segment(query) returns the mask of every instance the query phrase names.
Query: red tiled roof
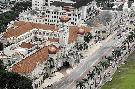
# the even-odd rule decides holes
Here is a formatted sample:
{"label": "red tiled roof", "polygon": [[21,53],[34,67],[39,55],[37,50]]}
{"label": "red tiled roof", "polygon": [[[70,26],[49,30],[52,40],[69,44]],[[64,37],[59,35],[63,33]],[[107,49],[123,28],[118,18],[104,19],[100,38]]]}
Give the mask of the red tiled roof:
{"label": "red tiled roof", "polygon": [[7,32],[4,34],[4,37],[9,38],[15,36],[13,37],[17,37],[31,30],[32,30],[33,27],[32,27],[31,23],[27,22],[29,23],[26,23],[20,26],[16,27],[12,27],[8,29],[7,28]]}
{"label": "red tiled roof", "polygon": [[23,42],[20,46],[22,48],[28,48],[29,49],[33,47],[34,45],[30,43]]}
{"label": "red tiled roof", "polygon": [[16,26],[20,26],[25,24],[27,22],[21,21],[15,21],[14,24]]}
{"label": "red tiled roof", "polygon": [[59,42],[59,38],[48,38],[48,41],[53,42]]}
{"label": "red tiled roof", "polygon": [[6,33],[4,33],[4,37],[8,38],[13,37],[17,37],[33,29],[34,28],[40,29],[47,30],[57,31],[59,29],[54,25],[41,24],[37,23],[25,22],[20,21],[22,22],[18,21],[20,22],[15,22],[15,26],[10,28],[8,28]]}
{"label": "red tiled roof", "polygon": [[54,25],[50,25],[37,23],[31,23],[33,27],[34,28],[46,30],[57,31],[58,31],[58,28]]}
{"label": "red tiled roof", "polygon": [[[79,27],[75,26],[70,26],[69,32],[69,36],[68,41],[69,44],[72,43],[77,40],[78,34],[77,35]],[[89,27],[81,27],[79,28],[85,29],[85,33],[92,31],[91,30],[91,28]]]}
{"label": "red tiled roof", "polygon": [[75,26],[71,26],[69,30],[69,35],[68,42],[69,44],[77,40],[77,31],[79,28]]}
{"label": "red tiled roof", "polygon": [[16,64],[14,65],[13,66],[11,71],[14,72],[21,74],[26,74],[30,73],[35,69],[37,65],[42,63],[42,62],[47,60],[48,58],[48,47],[45,47],[41,49],[37,52],[30,56],[25,59],[24,59]]}

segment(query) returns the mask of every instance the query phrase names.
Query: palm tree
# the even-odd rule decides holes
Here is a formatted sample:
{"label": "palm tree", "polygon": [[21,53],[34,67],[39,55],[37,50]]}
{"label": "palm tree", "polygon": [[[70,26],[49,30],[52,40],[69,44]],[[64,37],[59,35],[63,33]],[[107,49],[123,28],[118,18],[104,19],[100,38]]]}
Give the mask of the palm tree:
{"label": "palm tree", "polygon": [[87,87],[84,85],[84,81],[77,81],[76,84],[76,88],[80,87],[78,88],[82,89],[85,89]]}
{"label": "palm tree", "polygon": [[130,31],[132,32],[129,32],[129,38],[131,42],[133,42],[135,38],[135,32],[134,31]]}
{"label": "palm tree", "polygon": [[89,81],[88,83],[89,80],[85,78],[82,79],[82,80],[89,85]]}
{"label": "palm tree", "polygon": [[106,58],[110,65],[111,61],[115,61],[114,60],[112,56],[109,56]]}
{"label": "palm tree", "polygon": [[134,38],[133,39],[133,34],[130,32],[127,38],[130,43],[132,43]]}
{"label": "palm tree", "polygon": [[83,45],[83,50],[89,49],[88,48],[88,47],[87,43],[84,42]]}
{"label": "palm tree", "polygon": [[122,50],[126,50],[126,45],[125,44],[127,43],[122,42],[121,50],[122,48]]}
{"label": "palm tree", "polygon": [[129,35],[124,42],[127,44],[128,52],[130,48],[130,40],[129,42],[130,38]]}
{"label": "palm tree", "polygon": [[90,70],[88,74],[87,73],[88,79],[92,79],[91,80],[93,79],[95,75],[94,71],[90,72]]}
{"label": "palm tree", "polygon": [[112,55],[116,60],[116,54],[115,50],[113,52],[112,50]]}
{"label": "palm tree", "polygon": [[81,50],[82,52],[83,48],[83,44],[76,43],[76,45],[75,46],[77,50]]}
{"label": "palm tree", "polygon": [[101,61],[100,64],[103,68],[104,69],[106,69],[110,66],[108,61]]}
{"label": "palm tree", "polygon": [[92,38],[93,38],[91,33],[89,32],[85,34],[84,39],[85,42],[89,43]]}
{"label": "palm tree", "polygon": [[94,69],[97,74],[100,75],[100,74],[102,70],[100,67],[101,66],[96,65],[98,66],[94,66]]}
{"label": "palm tree", "polygon": [[117,49],[113,51],[112,50],[112,55],[114,58],[115,62],[115,64],[121,55],[122,54],[121,49]]}

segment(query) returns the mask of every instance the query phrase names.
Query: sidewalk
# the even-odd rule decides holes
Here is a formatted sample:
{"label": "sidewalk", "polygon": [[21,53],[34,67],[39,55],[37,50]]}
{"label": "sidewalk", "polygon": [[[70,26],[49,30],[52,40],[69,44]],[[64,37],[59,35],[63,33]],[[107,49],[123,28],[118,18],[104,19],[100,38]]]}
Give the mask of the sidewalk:
{"label": "sidewalk", "polygon": [[87,57],[90,56],[97,50],[102,46],[102,44],[98,42],[99,43],[93,44],[90,48],[89,46],[88,50],[83,52],[83,56],[85,57],[84,59],[81,60],[87,59],[86,58]]}
{"label": "sidewalk", "polygon": [[49,80],[49,78],[45,79],[43,85],[42,83],[41,87],[37,88],[39,89],[42,89],[48,87],[46,86],[50,86],[56,82],[60,81],[64,76],[62,73],[56,72],[55,71],[55,76],[50,78]]}

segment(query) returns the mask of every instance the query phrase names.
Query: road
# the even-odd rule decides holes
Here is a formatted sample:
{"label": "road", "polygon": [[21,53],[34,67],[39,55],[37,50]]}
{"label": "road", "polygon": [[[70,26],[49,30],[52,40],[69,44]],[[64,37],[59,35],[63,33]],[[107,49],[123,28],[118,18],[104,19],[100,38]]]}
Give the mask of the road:
{"label": "road", "polygon": [[87,72],[86,71],[90,70],[90,67],[91,69],[93,65],[102,60],[101,59],[101,58],[110,52],[111,52],[113,44],[114,46],[117,40],[113,40],[113,37],[115,37],[117,33],[114,33],[116,34],[112,36],[108,41],[102,42],[102,46],[91,56],[87,57],[87,59],[86,59],[79,64],[70,74],[61,81],[59,81],[61,82],[52,88],[55,89],[72,89],[74,87],[75,83],[75,81],[79,79],[82,75],[85,75],[83,74]]}
{"label": "road", "polygon": [[[101,42],[102,46],[97,50],[90,56],[89,56],[76,67],[72,72],[61,81],[55,86],[52,86],[54,87],[50,89],[75,89],[76,80],[80,79],[81,77],[85,75],[86,72],[87,74],[87,71],[91,70],[93,65],[97,64],[97,62],[101,61],[102,57],[108,54],[110,54],[113,48],[117,48],[116,47],[121,45],[123,40],[124,40],[126,35],[124,35],[126,34],[122,32],[121,34],[123,35],[120,39],[116,38],[119,33],[120,32],[115,31],[114,34],[110,35],[106,40]],[[126,32],[127,35],[129,32]]]}

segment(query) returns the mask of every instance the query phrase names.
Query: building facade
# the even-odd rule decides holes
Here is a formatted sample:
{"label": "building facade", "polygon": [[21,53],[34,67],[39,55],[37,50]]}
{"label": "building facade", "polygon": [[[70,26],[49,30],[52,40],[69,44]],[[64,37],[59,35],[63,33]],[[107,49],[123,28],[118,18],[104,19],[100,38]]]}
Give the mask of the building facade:
{"label": "building facade", "polygon": [[[53,76],[54,73],[63,66],[65,62],[67,62],[72,66],[76,65],[77,64],[79,59],[80,59],[80,53],[76,50],[75,45],[77,41],[77,39],[80,35],[79,34],[80,29],[84,29],[85,32],[90,32],[91,28],[83,26],[78,27],[76,26],[69,26],[68,24],[69,19],[66,20],[63,16],[60,21],[60,25],[59,26],[43,24],[28,22],[18,21],[12,22],[8,28],[7,27],[7,31],[1,34],[4,42],[5,47],[3,51],[3,54],[7,56],[2,60],[7,67],[9,71],[15,72],[28,77],[33,80],[33,87],[37,88],[38,87],[42,84],[46,77]],[[80,36],[83,37],[83,36],[84,35]]]}
{"label": "building facade", "polygon": [[61,16],[68,15],[70,19],[69,24],[69,25],[73,26],[77,26],[78,25],[80,21],[85,20],[88,15],[91,14],[89,10],[90,9],[95,9],[95,10],[98,8],[95,8],[96,2],[94,2],[90,4],[87,6],[83,6],[79,8],[75,8],[74,5],[75,2],[68,0],[56,0],[58,1],[52,0],[32,0],[32,10],[22,11],[24,12],[20,13],[19,18],[20,21],[27,21],[31,22],[40,23],[51,25],[59,25],[60,21],[59,19]]}

